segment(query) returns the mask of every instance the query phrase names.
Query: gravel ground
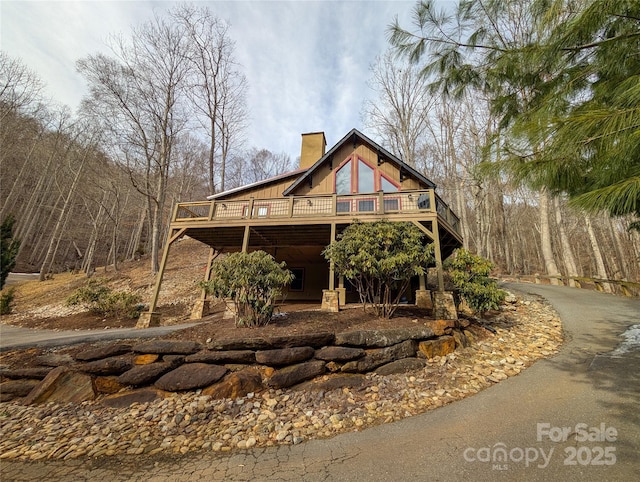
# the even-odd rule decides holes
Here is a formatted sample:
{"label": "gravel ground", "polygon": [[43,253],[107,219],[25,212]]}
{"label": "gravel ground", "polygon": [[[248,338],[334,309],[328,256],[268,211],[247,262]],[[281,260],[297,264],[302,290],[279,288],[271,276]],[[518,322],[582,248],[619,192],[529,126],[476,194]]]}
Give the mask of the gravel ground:
{"label": "gravel ground", "polygon": [[0,403],[0,459],[27,460],[93,458],[126,455],[183,454],[196,451],[230,452],[253,447],[300,443],[309,439],[330,437],[343,432],[361,430],[374,425],[391,422],[436,408],[474,394],[509,377],[517,375],[537,360],[555,354],[563,339],[562,325],[552,307],[532,299],[519,299],[505,308],[490,324],[495,334],[476,325],[471,326],[477,338],[474,344],[446,356],[430,359],[424,369],[399,375],[383,376],[367,374],[363,386],[329,391],[309,390],[270,390],[234,400],[217,400],[201,395],[199,391],[172,395],[165,399],[146,404],[136,404],[124,409],[107,408],[98,400],[80,404],[25,406],[10,402]]}

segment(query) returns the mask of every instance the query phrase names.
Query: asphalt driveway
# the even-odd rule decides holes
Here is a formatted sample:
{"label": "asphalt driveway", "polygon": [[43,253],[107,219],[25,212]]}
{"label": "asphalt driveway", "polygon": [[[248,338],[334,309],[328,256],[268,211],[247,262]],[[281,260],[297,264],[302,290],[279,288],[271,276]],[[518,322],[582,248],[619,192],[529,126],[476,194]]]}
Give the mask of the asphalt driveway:
{"label": "asphalt driveway", "polygon": [[253,449],[229,455],[210,453],[152,459],[114,458],[106,460],[35,463],[2,463],[3,480],[85,480],[194,481],[198,480],[387,481],[491,481],[495,480],[548,481],[640,481],[640,414],[637,407],[640,390],[640,352],[633,342],[624,344],[622,334],[635,324],[640,324],[640,301],[578,289],[521,284],[507,287],[543,296],[555,306],[565,326],[567,341],[557,356],[540,361],[517,376],[506,380],[474,396],[428,413],[366,430],[293,446]]}

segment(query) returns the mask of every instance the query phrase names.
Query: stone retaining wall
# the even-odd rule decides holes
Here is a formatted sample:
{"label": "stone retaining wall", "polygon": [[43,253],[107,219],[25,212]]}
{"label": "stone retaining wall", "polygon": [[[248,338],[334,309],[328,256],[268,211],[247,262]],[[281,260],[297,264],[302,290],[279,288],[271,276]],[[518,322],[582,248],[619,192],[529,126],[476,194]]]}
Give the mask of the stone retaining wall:
{"label": "stone retaining wall", "polygon": [[435,320],[416,327],[406,328],[270,337],[240,338],[213,341],[204,345],[194,341],[156,340],[133,343],[118,342],[82,351],[72,357],[68,355],[45,355],[34,360],[34,366],[27,368],[12,368],[0,370],[0,393],[3,401],[22,398],[25,405],[49,401],[64,402],[82,402],[104,394],[106,404],[112,399],[114,404],[140,401],[139,397],[160,396],[165,392],[176,392],[202,389],[203,394],[218,398],[234,398],[269,388],[280,389],[303,383],[322,382],[333,388],[357,384],[363,373],[374,372],[385,375],[423,368],[426,359],[452,352],[458,345],[467,346],[470,333],[462,328],[458,320]]}

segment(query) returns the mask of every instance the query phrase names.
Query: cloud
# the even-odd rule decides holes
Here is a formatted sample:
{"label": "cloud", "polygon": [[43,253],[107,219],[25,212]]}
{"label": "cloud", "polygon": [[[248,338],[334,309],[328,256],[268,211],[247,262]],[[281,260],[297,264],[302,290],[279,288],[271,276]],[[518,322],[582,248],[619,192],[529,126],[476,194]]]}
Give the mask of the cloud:
{"label": "cloud", "polygon": [[[231,23],[230,33],[236,44],[236,55],[249,84],[248,105],[252,122],[247,134],[247,145],[287,153],[293,158],[299,155],[301,133],[324,130],[329,146],[336,142],[353,127],[359,128],[362,102],[370,93],[366,85],[370,65],[387,47],[385,30],[397,13],[407,19],[414,1],[218,1],[198,1],[197,5],[207,5],[215,15]],[[92,53],[109,52],[106,43],[111,35],[128,35],[132,27],[152,18],[154,9],[161,13],[175,3],[170,2],[138,1],[83,1],[20,2],[3,0],[0,7],[2,49],[14,57],[19,57],[42,77],[54,99],[75,109],[86,92],[84,81],[75,69],[75,61]]]}

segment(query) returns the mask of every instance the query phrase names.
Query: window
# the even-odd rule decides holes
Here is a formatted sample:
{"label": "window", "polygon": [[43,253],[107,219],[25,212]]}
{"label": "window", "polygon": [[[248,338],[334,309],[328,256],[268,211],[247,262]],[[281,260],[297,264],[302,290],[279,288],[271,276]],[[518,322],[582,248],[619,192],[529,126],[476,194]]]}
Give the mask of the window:
{"label": "window", "polygon": [[385,177],[385,176],[381,174],[380,186],[382,191],[387,192],[398,192],[398,187]]}
{"label": "window", "polygon": [[384,207],[385,211],[398,211],[399,209],[399,199],[395,198],[391,199],[384,199]]}
{"label": "window", "polygon": [[336,211],[339,212],[350,212],[351,210],[351,202],[349,201],[338,201],[336,205]]}
{"label": "window", "polygon": [[[269,205],[254,205],[252,211],[252,217],[267,217],[269,213]],[[242,216],[246,218],[248,210],[248,205],[243,207],[243,212]]]}
{"label": "window", "polygon": [[375,170],[366,164],[362,160],[358,160],[358,193],[370,193],[375,192]]}
{"label": "window", "polygon": [[289,291],[304,291],[304,275],[305,271],[304,268],[289,268],[295,278],[292,281],[289,286]]}
{"label": "window", "polygon": [[358,211],[361,212],[370,212],[375,211],[375,200],[371,199],[366,199],[368,200],[359,200],[358,203]]}
{"label": "window", "polygon": [[336,185],[336,194],[351,194],[351,159],[342,166],[342,167],[337,170],[335,175]]}
{"label": "window", "polygon": [[359,158],[350,157],[342,163],[335,172],[335,193],[341,195],[356,193],[372,193],[381,190],[385,192],[397,192],[401,189],[399,185],[378,169]]}

